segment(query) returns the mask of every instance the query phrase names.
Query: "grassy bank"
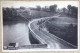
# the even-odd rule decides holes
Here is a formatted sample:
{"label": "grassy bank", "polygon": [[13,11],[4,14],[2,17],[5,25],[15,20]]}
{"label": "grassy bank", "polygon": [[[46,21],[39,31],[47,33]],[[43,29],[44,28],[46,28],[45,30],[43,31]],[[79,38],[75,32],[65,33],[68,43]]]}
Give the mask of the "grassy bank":
{"label": "grassy bank", "polygon": [[77,31],[77,19],[68,17],[66,16],[67,17],[63,17],[53,18],[51,19],[47,22],[46,23],[47,31],[48,29],[49,33],[51,33],[60,38],[61,38],[70,43],[77,46],[77,42],[78,40],[77,36],[78,38],[77,34],[78,36]]}

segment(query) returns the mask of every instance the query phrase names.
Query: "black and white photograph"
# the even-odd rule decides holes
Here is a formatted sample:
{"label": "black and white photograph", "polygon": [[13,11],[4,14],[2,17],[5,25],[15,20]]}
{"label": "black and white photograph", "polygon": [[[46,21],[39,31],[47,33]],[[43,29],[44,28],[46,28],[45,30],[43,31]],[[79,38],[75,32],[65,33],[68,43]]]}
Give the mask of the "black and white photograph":
{"label": "black and white photograph", "polygon": [[64,50],[62,49],[66,50],[68,49],[70,50],[75,49],[73,50],[78,49],[78,9],[79,5],[78,1],[3,1],[1,2],[2,16],[2,25],[3,23],[2,28],[3,26],[2,45],[3,45],[2,48],[4,50],[15,50],[13,51],[18,50],[37,50],[35,51],[40,50],[38,51],[43,50],[56,50],[54,49],[59,50],[57,49]]}

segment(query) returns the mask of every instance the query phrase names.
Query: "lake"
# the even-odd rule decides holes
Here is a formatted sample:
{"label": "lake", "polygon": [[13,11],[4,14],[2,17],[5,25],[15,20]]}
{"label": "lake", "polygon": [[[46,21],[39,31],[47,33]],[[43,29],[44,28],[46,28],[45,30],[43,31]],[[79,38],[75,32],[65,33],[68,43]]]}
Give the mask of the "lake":
{"label": "lake", "polygon": [[[20,23],[22,22],[17,23],[13,22],[15,24],[9,24],[3,25],[3,46],[8,46],[10,42],[11,43],[19,43],[19,46],[28,45],[30,45],[29,36],[28,34],[29,30],[27,25],[28,24],[24,22]],[[10,22],[9,21],[9,23],[10,23]]]}

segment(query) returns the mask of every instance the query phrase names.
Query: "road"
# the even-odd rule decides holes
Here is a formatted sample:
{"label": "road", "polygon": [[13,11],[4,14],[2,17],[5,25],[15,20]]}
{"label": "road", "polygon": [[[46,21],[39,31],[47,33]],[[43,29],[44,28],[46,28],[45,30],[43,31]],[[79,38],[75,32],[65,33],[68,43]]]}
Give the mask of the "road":
{"label": "road", "polygon": [[49,46],[46,48],[51,49],[73,49],[77,48],[77,47],[73,45],[62,39],[58,37],[57,37],[54,35],[44,31],[45,30],[40,29],[39,31],[39,28],[37,24],[38,20],[42,20],[41,19],[43,20],[52,18],[56,17],[54,18],[59,18],[59,15],[51,17],[49,17],[37,19],[35,19],[29,22],[28,26],[30,31],[35,34],[36,38],[43,42],[47,42],[45,43]]}

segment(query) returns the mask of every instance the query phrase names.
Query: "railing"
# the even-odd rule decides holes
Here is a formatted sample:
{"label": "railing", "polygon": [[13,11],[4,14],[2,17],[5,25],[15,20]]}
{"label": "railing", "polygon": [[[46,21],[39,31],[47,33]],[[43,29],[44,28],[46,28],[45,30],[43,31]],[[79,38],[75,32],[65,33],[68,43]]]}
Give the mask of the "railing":
{"label": "railing", "polygon": [[[46,18],[36,19],[36,20],[34,20],[31,22],[29,23],[28,27],[29,27],[30,33],[32,34],[34,38],[35,38],[40,41],[41,44],[47,44],[49,46],[49,41],[52,41],[52,43],[54,43],[54,40],[53,39],[57,40],[59,43],[64,45],[65,44],[65,47],[75,48],[74,49],[77,48],[77,46],[75,46],[70,43],[54,35],[46,32],[42,30],[39,31],[38,29],[35,29],[35,27],[32,28],[31,26],[35,22],[35,23],[38,22],[38,20],[45,19]],[[49,17],[47,17],[46,19],[48,19]],[[49,38],[48,36],[50,36]],[[40,32],[40,31],[42,31]],[[34,29],[33,28],[34,28]],[[37,31],[36,30],[37,30]],[[45,34],[44,34],[45,33]],[[46,37],[47,37],[47,38]],[[49,39],[49,40],[48,40]]]}

